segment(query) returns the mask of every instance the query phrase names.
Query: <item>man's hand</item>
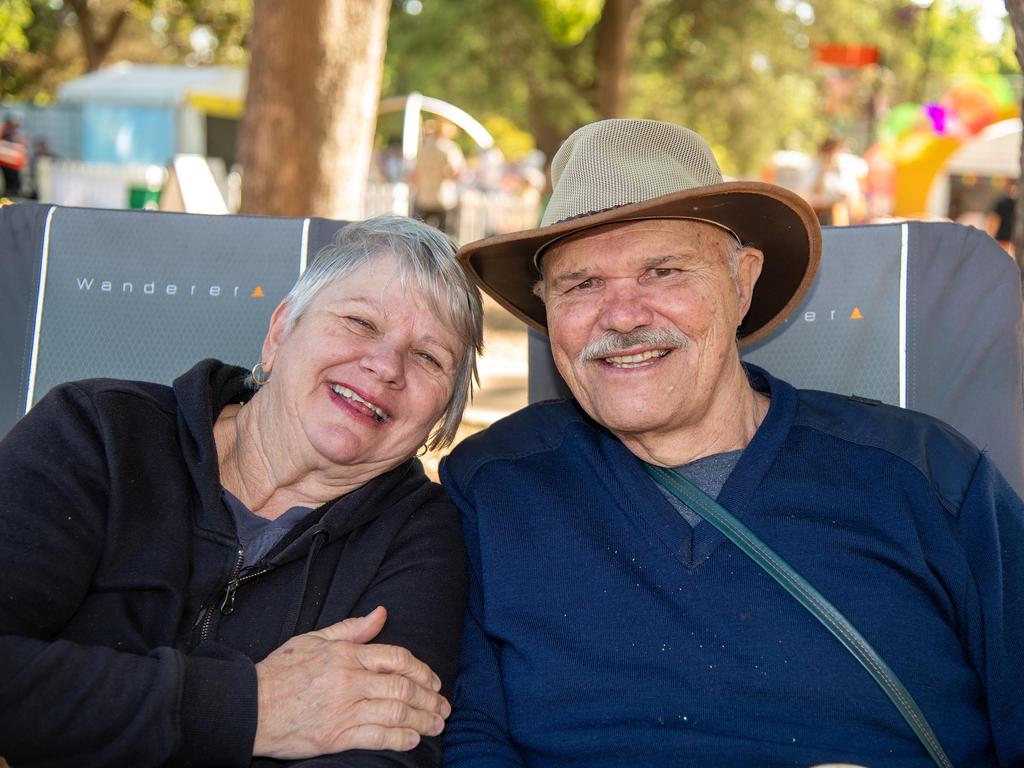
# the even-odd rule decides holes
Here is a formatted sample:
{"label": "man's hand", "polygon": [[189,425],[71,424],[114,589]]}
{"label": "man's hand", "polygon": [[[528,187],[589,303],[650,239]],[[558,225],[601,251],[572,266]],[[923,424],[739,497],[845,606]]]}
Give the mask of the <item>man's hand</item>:
{"label": "man's hand", "polygon": [[287,759],[301,759],[353,749],[409,751],[419,743],[421,735],[439,735],[452,708],[438,692],[442,683],[429,667],[402,647],[367,644],[382,630],[388,614],[381,606],[365,617],[348,619],[323,629],[292,638],[256,665],[258,688],[258,720],[253,755]]}

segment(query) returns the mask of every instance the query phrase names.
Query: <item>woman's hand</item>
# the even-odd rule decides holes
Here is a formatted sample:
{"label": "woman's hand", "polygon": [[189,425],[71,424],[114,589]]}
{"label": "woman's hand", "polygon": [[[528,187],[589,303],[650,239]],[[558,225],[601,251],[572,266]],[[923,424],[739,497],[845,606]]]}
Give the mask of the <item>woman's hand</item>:
{"label": "woman's hand", "polygon": [[380,606],[365,617],[348,619],[326,628],[292,638],[256,666],[258,686],[258,720],[253,755],[287,759],[307,758],[353,749],[406,751],[416,747],[422,735],[439,735],[452,707],[438,692],[442,683],[429,667],[402,647],[368,644],[382,630],[388,613]]}

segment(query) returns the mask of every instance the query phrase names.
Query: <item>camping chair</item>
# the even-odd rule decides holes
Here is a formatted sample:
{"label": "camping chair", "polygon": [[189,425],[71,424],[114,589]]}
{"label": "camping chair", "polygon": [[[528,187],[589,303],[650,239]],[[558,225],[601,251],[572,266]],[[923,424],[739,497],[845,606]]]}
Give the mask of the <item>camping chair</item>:
{"label": "camping chair", "polygon": [[[168,382],[197,360],[209,356],[246,366],[257,359],[271,313],[308,262],[344,222],[317,219],[217,216],[72,208],[27,204],[0,208],[0,342],[9,362],[0,372],[0,436],[56,383],[95,375]],[[858,395],[926,412],[945,420],[988,451],[1017,492],[1024,492],[1024,382],[1021,348],[1022,316],[1019,272],[1011,259],[983,232],[955,224],[910,222],[825,230],[822,267],[812,290],[781,330],[744,353],[745,358],[800,386]],[[546,337],[531,331],[529,343],[529,401],[568,394],[554,369]]]}
{"label": "camping chair", "polygon": [[54,385],[69,380],[100,376],[168,382],[206,356],[248,366],[257,360],[271,314],[311,258],[331,240],[343,222],[320,219],[219,216],[78,208],[28,204],[0,207],[0,345],[8,362],[0,371],[0,437]]}
{"label": "camping chair", "polygon": [[[1014,261],[993,240],[977,229],[950,223],[905,222],[824,230],[824,250],[820,271],[809,294],[780,330],[743,352],[743,358],[800,387],[856,395],[924,412],[946,421],[988,452],[1017,493],[1024,495],[1024,368],[1022,364],[1022,307],[1020,273]],[[529,402],[569,395],[553,364],[546,336],[529,331]]]}

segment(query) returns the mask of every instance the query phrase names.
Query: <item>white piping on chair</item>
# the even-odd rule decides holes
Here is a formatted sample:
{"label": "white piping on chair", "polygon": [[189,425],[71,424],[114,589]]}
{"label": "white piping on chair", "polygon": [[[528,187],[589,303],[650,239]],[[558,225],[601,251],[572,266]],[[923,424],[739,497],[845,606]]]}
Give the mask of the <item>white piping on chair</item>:
{"label": "white piping on chair", "polygon": [[303,274],[307,267],[308,251],[308,241],[310,222],[311,222],[310,218],[305,218],[303,222],[302,239],[300,254],[299,275]]}
{"label": "white piping on chair", "polygon": [[903,222],[901,226],[900,277],[899,318],[899,407],[907,408],[907,307],[908,273],[909,231],[909,222]]}
{"label": "white piping on chair", "polygon": [[44,228],[44,232],[40,266],[40,271],[35,318],[31,359],[30,361],[28,383],[24,412],[28,413],[33,403],[36,380],[42,317],[45,295],[45,289],[48,270],[49,245],[52,219],[58,206],[52,206],[48,212]]}

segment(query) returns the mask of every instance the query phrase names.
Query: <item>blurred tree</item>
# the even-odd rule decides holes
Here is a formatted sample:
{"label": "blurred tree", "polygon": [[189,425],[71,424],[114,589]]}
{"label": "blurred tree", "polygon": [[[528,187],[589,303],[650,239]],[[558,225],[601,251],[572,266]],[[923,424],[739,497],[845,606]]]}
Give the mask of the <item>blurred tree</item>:
{"label": "blurred tree", "polygon": [[624,115],[627,106],[629,65],[649,0],[485,0],[471,3],[426,2],[418,16],[404,12],[404,2],[394,6],[385,73],[387,93],[407,93],[414,90],[448,99],[480,116],[500,115],[527,129],[549,158],[572,129],[593,119]]}
{"label": "blurred tree", "polygon": [[[1022,142],[1021,153],[1021,173],[1016,204],[1016,210],[1017,214],[1014,219],[1013,243],[1018,264],[1022,269],[1022,281],[1024,281],[1024,142]],[[1020,69],[1024,72],[1024,0],[1005,0],[1016,43],[1016,56]],[[1024,103],[1022,103],[1022,114],[1024,114]]]}
{"label": "blurred tree", "polygon": [[93,11],[93,4],[88,0],[67,0],[68,5],[77,18],[75,28],[79,35],[86,60],[86,68],[89,72],[97,70],[104,62],[129,15],[127,3],[112,7],[109,2],[105,18],[101,18]]}
{"label": "blurred tree", "polygon": [[0,6],[0,59],[4,59],[25,51],[29,43],[24,30],[31,24],[33,17],[31,7],[26,0],[9,0]]}
{"label": "blurred tree", "polygon": [[[6,46],[0,41],[0,90],[6,98],[42,102],[51,101],[61,83],[113,61],[124,60],[142,63],[227,64],[243,65],[248,60],[244,45],[251,13],[251,0],[219,0],[215,4],[204,0],[106,0],[101,3],[94,0],[0,0],[0,40],[21,38],[19,44]],[[6,22],[11,15],[20,23],[20,29]]]}
{"label": "blurred tree", "polygon": [[[8,15],[5,32],[0,35],[8,41],[7,45],[0,43],[0,91],[6,98],[34,100],[39,94],[39,86],[50,74],[62,68],[57,62],[56,42],[61,31],[61,13],[42,0],[12,0],[8,5],[0,4],[0,16]],[[15,21],[21,23],[20,29],[8,26],[12,16]],[[41,100],[49,100],[45,92]]]}
{"label": "blurred tree", "polygon": [[[383,90],[391,95],[415,90],[455,102],[488,125],[501,124],[504,137],[530,136],[549,157],[568,133],[583,123],[605,116],[655,117],[688,124],[711,138],[728,174],[755,175],[772,150],[780,148],[811,150],[827,133],[847,134],[854,149],[863,149],[875,139],[875,125],[891,105],[906,101],[936,101],[955,79],[986,73],[1019,73],[1011,32],[994,48],[977,35],[977,4],[948,0],[740,0],[729,3],[686,0],[393,0]],[[87,5],[94,36],[110,39],[105,61],[245,64],[251,0],[0,0],[0,89],[6,98],[47,99],[61,82],[85,71],[88,65],[74,5]],[[869,43],[881,49],[883,66],[857,70],[830,69],[813,65],[813,44],[822,42]],[[1020,35],[1023,0],[1005,0]],[[340,36],[329,48],[345,50],[349,39]],[[120,16],[117,36],[108,33]],[[309,48],[304,38],[295,51]]]}
{"label": "blurred tree", "polygon": [[[728,173],[754,176],[773,149],[784,148],[811,150],[828,132],[849,132],[854,148],[864,149],[873,141],[874,111],[913,98],[936,101],[957,76],[1017,70],[1004,45],[993,49],[976,32],[977,9],[951,0],[934,0],[930,11],[910,0],[736,0],[732,3],[692,0],[480,0],[472,4],[425,0],[418,16],[405,12],[406,3],[394,3],[385,72],[385,93],[403,93],[416,90],[453,101],[485,121],[497,114],[528,130],[548,156],[574,127],[599,117],[621,115],[659,118],[684,123],[711,137]],[[882,66],[840,71],[813,65],[814,42],[869,43],[882,51]]]}
{"label": "blurred tree", "polygon": [[[79,37],[85,57],[86,71],[94,71],[107,62],[116,45],[128,36],[136,39],[124,42],[133,50],[132,60],[145,61],[156,53],[163,58],[179,59],[188,64],[211,64],[217,59],[215,52],[221,43],[239,42],[251,15],[251,0],[220,0],[213,4],[205,0],[67,0],[58,0],[47,5],[61,7],[66,11],[62,21],[73,28]],[[139,36],[150,50],[149,54],[138,51]],[[129,23],[135,21],[135,30],[129,30]]]}
{"label": "blurred tree", "polygon": [[820,104],[810,66],[811,58],[806,24],[772,4],[742,0],[728,4],[715,4],[700,0],[651,0],[637,62],[629,113],[685,124],[708,138],[726,173],[734,175],[756,175],[771,152],[789,142],[807,143],[817,131]]}
{"label": "blurred tree", "polygon": [[389,0],[306,0],[301,3],[284,3],[277,0],[256,0],[253,10],[248,91],[240,138],[239,157],[243,170],[242,211],[247,213],[300,216],[317,215],[345,218],[359,218],[370,162],[388,24]]}
{"label": "blurred tree", "polygon": [[833,0],[814,4],[815,18],[809,28],[815,41],[826,39],[847,42],[869,42],[880,49],[885,76],[885,91],[892,103],[936,100],[950,85],[953,79],[1000,72],[1007,73],[1015,71],[1011,36],[994,46],[985,42],[978,33],[979,4],[950,0],[932,0],[927,6],[906,0],[877,0],[871,4],[858,0]]}
{"label": "blurred tree", "polygon": [[596,67],[596,106],[598,114],[603,118],[621,117],[625,115],[629,91],[629,73],[636,41],[642,23],[645,7],[642,0],[605,0],[604,8],[596,28],[596,38],[594,52]]}

